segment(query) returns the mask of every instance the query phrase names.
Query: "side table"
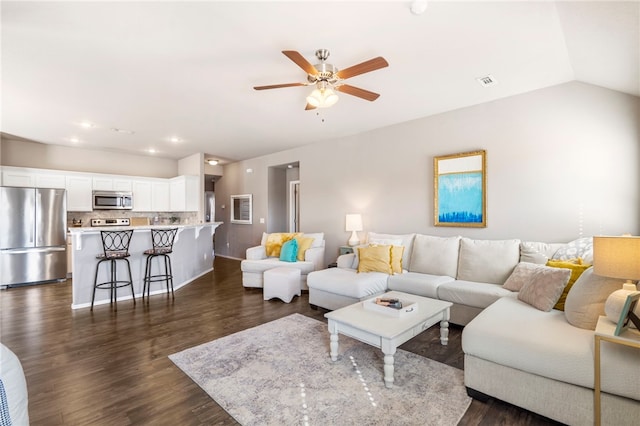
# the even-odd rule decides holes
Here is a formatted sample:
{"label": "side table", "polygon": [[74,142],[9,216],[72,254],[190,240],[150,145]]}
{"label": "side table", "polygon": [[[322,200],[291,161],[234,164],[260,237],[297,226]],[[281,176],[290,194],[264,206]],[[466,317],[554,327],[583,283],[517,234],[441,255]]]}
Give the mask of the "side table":
{"label": "side table", "polygon": [[640,349],[640,334],[637,330],[627,329],[618,336],[614,335],[616,324],[611,321],[605,316],[600,316],[595,330],[594,339],[594,422],[596,426],[601,425],[601,361],[600,357],[601,341],[633,347]]}
{"label": "side table", "polygon": [[339,249],[339,255],[342,255],[354,253],[354,248],[350,246],[340,246]]}

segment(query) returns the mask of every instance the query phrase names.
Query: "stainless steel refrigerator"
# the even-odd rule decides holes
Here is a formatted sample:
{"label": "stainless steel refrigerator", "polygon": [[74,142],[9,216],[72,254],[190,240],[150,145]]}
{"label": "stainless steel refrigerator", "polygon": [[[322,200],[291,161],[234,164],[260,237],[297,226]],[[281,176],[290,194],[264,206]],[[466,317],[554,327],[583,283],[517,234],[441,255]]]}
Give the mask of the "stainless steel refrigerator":
{"label": "stainless steel refrigerator", "polygon": [[66,191],[61,189],[26,188],[13,187],[0,187],[0,286],[4,287],[12,285],[52,281],[66,278],[67,271],[66,252],[66,233],[67,229],[66,206]]}

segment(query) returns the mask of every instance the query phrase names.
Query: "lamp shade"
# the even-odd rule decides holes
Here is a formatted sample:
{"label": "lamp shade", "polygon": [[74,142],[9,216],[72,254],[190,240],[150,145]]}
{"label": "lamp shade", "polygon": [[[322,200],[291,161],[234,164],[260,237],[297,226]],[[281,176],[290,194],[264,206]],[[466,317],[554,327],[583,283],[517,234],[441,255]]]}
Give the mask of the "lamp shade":
{"label": "lamp shade", "polygon": [[640,280],[640,237],[634,236],[594,236],[593,241],[593,248],[594,254],[593,269],[595,274],[603,276],[628,280]]}
{"label": "lamp shade", "polygon": [[306,98],[307,102],[311,105],[318,108],[322,108],[329,107],[333,105],[337,102],[339,98],[333,90],[326,88],[322,88],[313,90],[311,94]]}
{"label": "lamp shade", "polygon": [[348,231],[362,231],[363,227],[362,222],[362,218],[360,214],[347,214],[346,217],[346,225],[345,230]]}

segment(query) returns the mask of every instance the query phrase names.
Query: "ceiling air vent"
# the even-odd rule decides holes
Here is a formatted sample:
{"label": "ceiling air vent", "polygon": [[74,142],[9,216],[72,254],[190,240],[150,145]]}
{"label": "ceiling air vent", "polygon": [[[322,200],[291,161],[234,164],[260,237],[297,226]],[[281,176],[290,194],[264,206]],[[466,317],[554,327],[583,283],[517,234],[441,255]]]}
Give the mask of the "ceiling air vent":
{"label": "ceiling air vent", "polygon": [[497,84],[497,80],[492,76],[490,75],[486,75],[488,76],[481,77],[476,79],[481,85],[485,87],[490,86],[496,85]]}

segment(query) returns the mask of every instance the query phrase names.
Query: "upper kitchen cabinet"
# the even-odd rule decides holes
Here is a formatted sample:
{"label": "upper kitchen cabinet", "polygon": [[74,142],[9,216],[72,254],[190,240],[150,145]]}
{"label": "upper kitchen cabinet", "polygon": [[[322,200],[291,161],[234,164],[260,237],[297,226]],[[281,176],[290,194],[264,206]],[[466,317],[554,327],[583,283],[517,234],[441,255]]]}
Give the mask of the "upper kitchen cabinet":
{"label": "upper kitchen cabinet", "polygon": [[133,211],[139,211],[148,212],[153,211],[152,204],[152,196],[151,181],[139,181],[137,180],[132,182],[133,207]]}
{"label": "upper kitchen cabinet", "polygon": [[93,191],[107,191],[128,192],[132,192],[132,181],[128,179],[119,179],[108,177],[93,177]]}
{"label": "upper kitchen cabinet", "polygon": [[198,211],[200,202],[199,178],[196,176],[178,176],[178,177],[170,179],[170,211],[176,212],[189,211]]}
{"label": "upper kitchen cabinet", "polygon": [[92,178],[88,176],[76,175],[67,175],[66,178],[67,202],[67,211],[73,212],[92,211]]}
{"label": "upper kitchen cabinet", "polygon": [[151,186],[151,193],[152,211],[161,212],[166,212],[170,210],[170,194],[169,196],[170,187],[169,183],[166,179],[161,181],[152,181]]}
{"label": "upper kitchen cabinet", "polygon": [[61,172],[39,169],[19,168],[7,166],[2,168],[2,186],[27,187],[48,188],[65,189],[66,185],[65,174]]}

